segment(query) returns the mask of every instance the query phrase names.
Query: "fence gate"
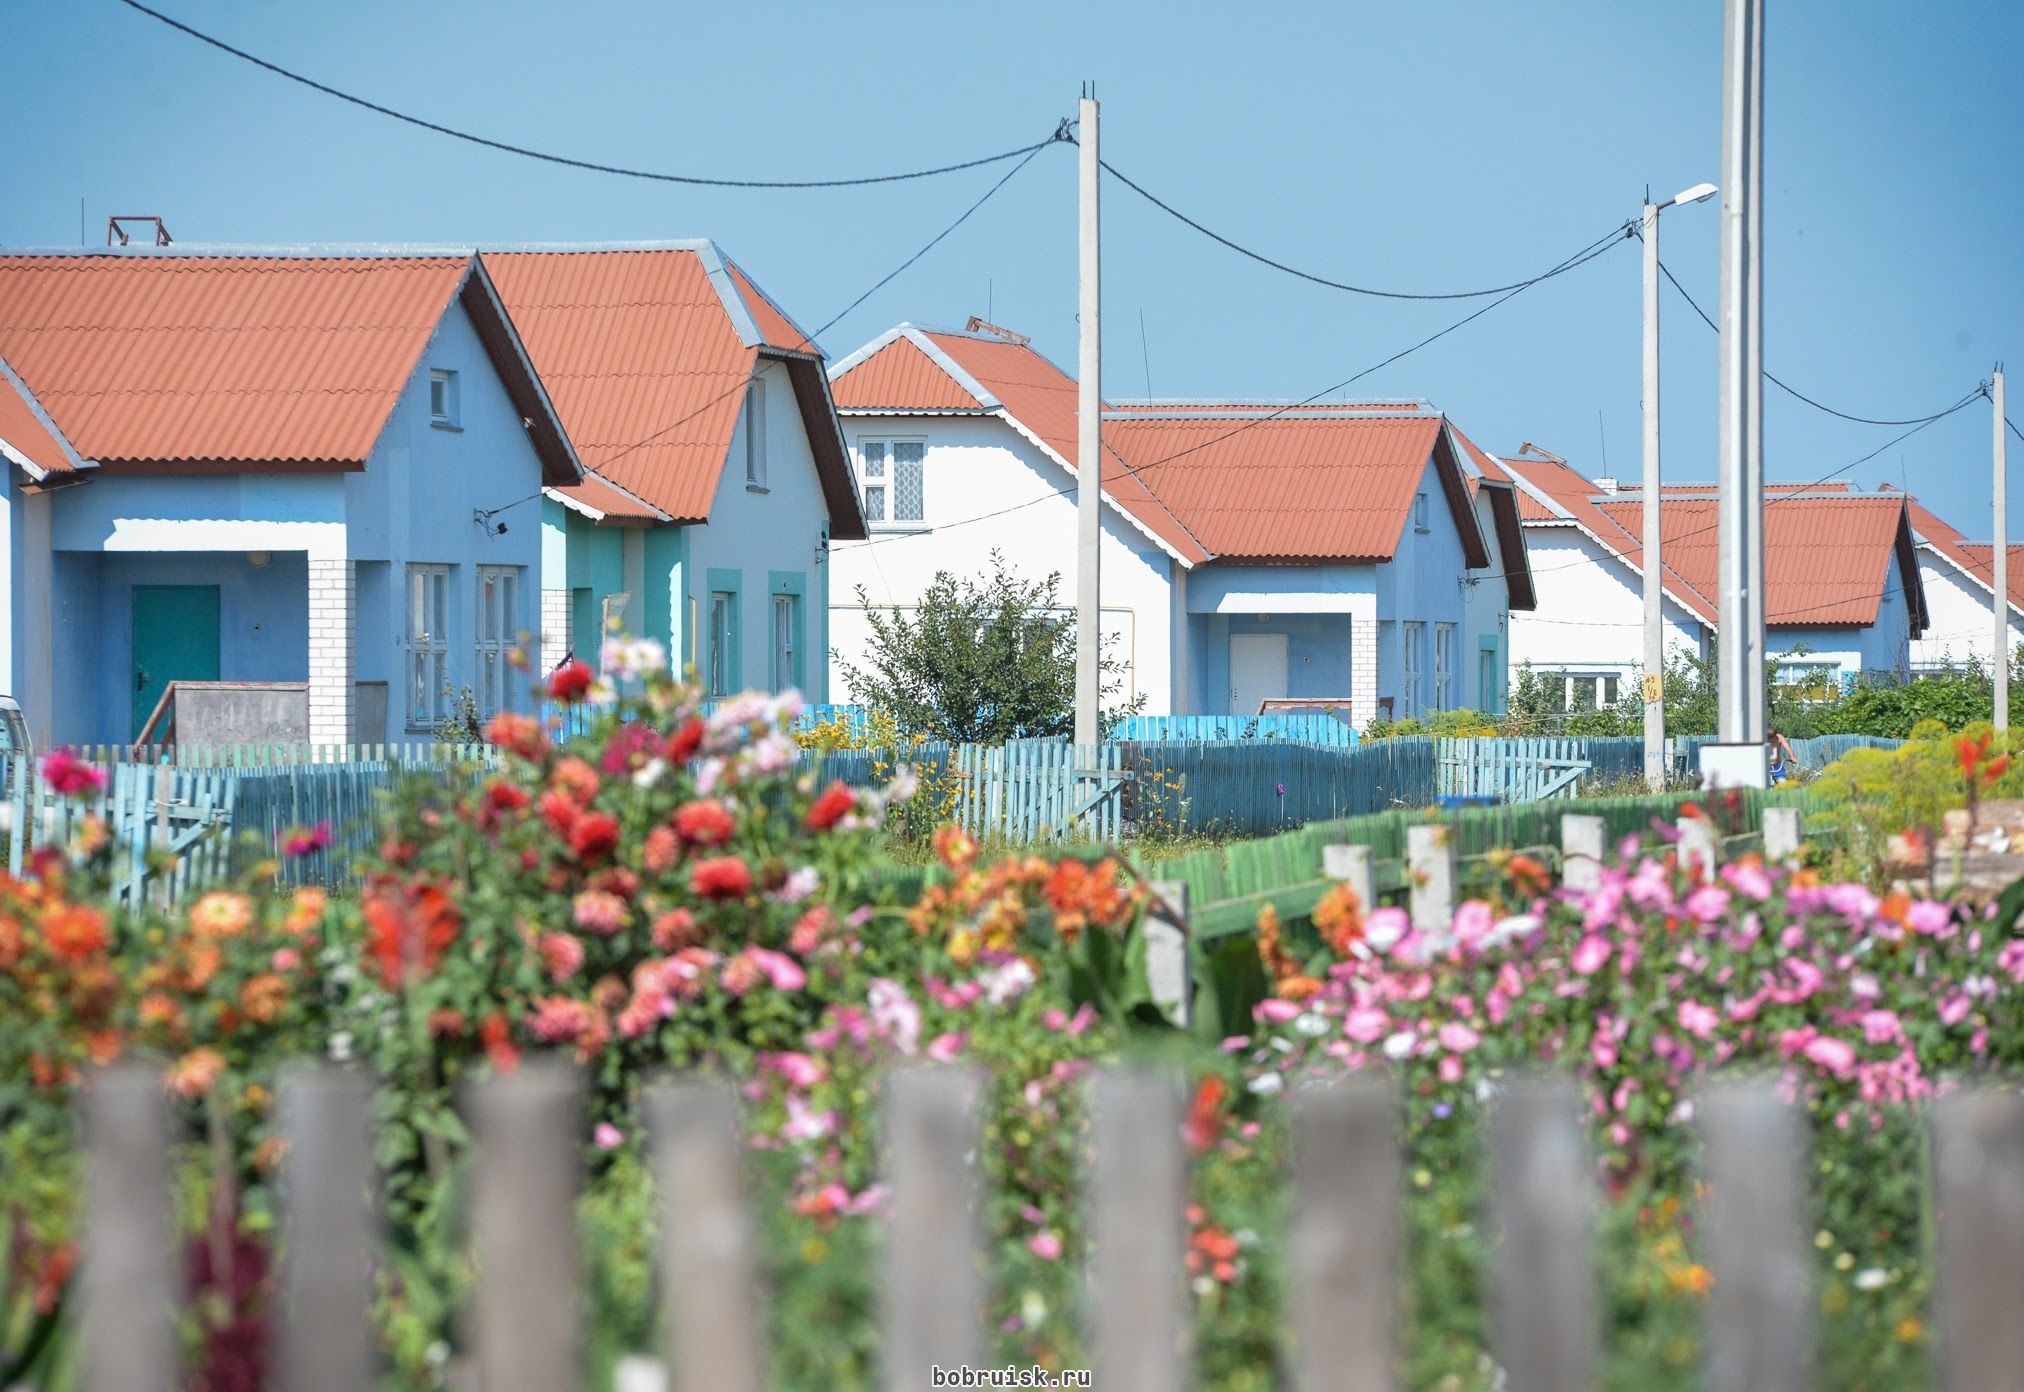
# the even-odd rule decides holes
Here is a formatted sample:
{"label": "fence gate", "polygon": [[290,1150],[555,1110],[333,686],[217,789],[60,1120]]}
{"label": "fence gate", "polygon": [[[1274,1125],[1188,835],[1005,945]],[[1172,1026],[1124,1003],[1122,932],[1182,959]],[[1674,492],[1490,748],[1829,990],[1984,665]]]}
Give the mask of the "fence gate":
{"label": "fence gate", "polygon": [[954,816],[966,829],[980,836],[997,835],[1014,842],[1064,839],[1073,836],[1112,840],[1118,837],[1122,790],[1128,776],[1122,766],[1122,749],[1115,742],[1083,747],[1052,740],[1021,740],[994,747],[963,745],[956,748],[954,763],[960,786]]}
{"label": "fence gate", "polygon": [[1443,796],[1483,796],[1513,803],[1538,801],[1556,797],[1573,797],[1578,783],[1593,767],[1581,740],[1570,738],[1442,738],[1436,744],[1437,792]]}
{"label": "fence gate", "polygon": [[[88,798],[60,797],[45,784],[30,761],[16,758],[0,776],[4,789],[6,864],[10,874],[23,875],[33,851],[42,846],[67,847],[90,817],[104,822],[115,850],[114,894],[132,907],[163,891],[172,904],[192,889],[216,882],[228,873],[236,777],[224,770],[129,764],[112,765],[106,790]],[[166,870],[150,853],[167,852]]]}

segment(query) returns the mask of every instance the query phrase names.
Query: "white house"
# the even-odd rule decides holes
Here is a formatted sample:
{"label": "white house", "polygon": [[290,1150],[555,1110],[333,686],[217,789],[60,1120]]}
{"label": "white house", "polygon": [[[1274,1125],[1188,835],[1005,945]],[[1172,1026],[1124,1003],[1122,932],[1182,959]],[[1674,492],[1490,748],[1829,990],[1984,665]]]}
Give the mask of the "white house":
{"label": "white house", "polygon": [[[175,725],[186,740],[200,722],[198,705],[224,683],[245,736],[336,743],[395,740],[434,729],[467,687],[483,712],[528,699],[505,656],[534,621],[540,532],[489,524],[491,513],[582,477],[580,466],[484,269],[472,254],[262,253],[175,247],[0,256],[0,453],[6,457],[8,629],[0,684],[14,687],[38,742],[122,742]],[[174,682],[189,699],[162,700]]]}
{"label": "white house", "polygon": [[[1150,402],[1106,406],[1103,430],[1102,609],[1106,643],[1126,669],[1127,685],[1155,713],[1255,713],[1266,700],[1344,709],[1359,726],[1379,714],[1501,703],[1506,609],[1531,599],[1513,489],[1485,474],[1444,416],[1415,402],[1347,406]],[[836,364],[831,374],[864,501],[870,540],[836,548],[831,627],[838,671],[863,650],[868,608],[910,608],[937,571],[974,575],[994,547],[1032,578],[1059,571],[1073,595],[1077,383],[1015,334],[974,320],[961,332],[901,325]]]}
{"label": "white house", "polygon": [[[1914,671],[1969,664],[1988,666],[1995,646],[1993,547],[1989,542],[1975,542],[1922,506],[1915,497],[1906,499],[1917,546],[1920,574],[1930,613],[1930,626],[1911,646],[1911,664]],[[2008,613],[2009,650],[2013,655],[2024,639],[2024,547],[2010,548]]]}
{"label": "white house", "polygon": [[[1770,486],[1765,514],[1766,640],[1774,658],[1783,658],[1782,679],[1807,687],[1846,681],[1863,674],[1901,676],[1910,670],[1910,644],[1930,623],[1903,495],[1863,495],[1843,487]],[[1570,708],[1614,703],[1643,666],[1642,507],[1639,491],[1608,479],[1589,481],[1557,456],[1536,451],[1499,461],[1522,492],[1523,527],[1540,603],[1532,613],[1513,616],[1512,660],[1564,680],[1563,701]],[[1661,496],[1662,615],[1666,653],[1708,654],[1717,632],[1717,498],[1711,486],[1667,486]]]}
{"label": "white house", "polygon": [[482,258],[587,470],[580,482],[549,487],[541,501],[542,663],[550,668],[572,652],[595,664],[603,631],[610,621],[663,643],[677,668],[691,668],[714,696],[751,688],[798,688],[815,701],[827,700],[830,543],[866,535],[821,352],[792,320],[709,241],[484,250]]}

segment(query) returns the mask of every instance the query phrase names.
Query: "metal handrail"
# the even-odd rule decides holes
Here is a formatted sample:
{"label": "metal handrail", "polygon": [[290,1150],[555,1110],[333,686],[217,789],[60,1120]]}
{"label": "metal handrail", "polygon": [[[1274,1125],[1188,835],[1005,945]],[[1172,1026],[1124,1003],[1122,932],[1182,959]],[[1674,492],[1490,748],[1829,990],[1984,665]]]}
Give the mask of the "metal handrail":
{"label": "metal handrail", "polygon": [[168,716],[160,744],[173,744],[174,720],[172,710],[178,683],[172,680],[166,684],[162,694],[148,720],[137,734],[132,745],[132,751],[136,756],[151,743],[150,737],[155,731],[158,723]]}

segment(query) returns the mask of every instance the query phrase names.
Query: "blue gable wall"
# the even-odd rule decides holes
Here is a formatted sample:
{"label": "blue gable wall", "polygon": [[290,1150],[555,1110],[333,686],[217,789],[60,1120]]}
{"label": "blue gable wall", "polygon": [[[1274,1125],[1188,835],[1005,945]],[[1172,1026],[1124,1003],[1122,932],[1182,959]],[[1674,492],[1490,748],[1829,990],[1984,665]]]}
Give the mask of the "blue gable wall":
{"label": "blue gable wall", "polygon": [[1454,624],[1455,665],[1450,706],[1461,706],[1470,690],[1474,655],[1463,651],[1466,630],[1463,585],[1467,565],[1458,528],[1434,466],[1430,462],[1423,474],[1419,489],[1427,495],[1427,531],[1418,531],[1408,517],[1392,561],[1375,569],[1379,620],[1379,695],[1394,697],[1396,714],[1406,714],[1403,622],[1416,621],[1426,624],[1421,666],[1422,702],[1430,708],[1434,700],[1435,624]]}

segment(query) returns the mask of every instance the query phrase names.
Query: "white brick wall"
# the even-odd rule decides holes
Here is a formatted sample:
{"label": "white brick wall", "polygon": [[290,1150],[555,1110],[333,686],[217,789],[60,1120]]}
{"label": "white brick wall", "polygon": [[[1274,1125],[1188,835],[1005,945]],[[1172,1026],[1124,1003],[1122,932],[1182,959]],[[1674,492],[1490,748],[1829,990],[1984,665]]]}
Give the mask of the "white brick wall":
{"label": "white brick wall", "polygon": [[1353,614],[1351,620],[1351,671],[1352,721],[1359,730],[1368,725],[1377,715],[1378,677],[1378,626],[1374,612]]}
{"label": "white brick wall", "polygon": [[349,560],[320,559],[312,556],[308,562],[309,642],[308,667],[309,693],[309,737],[313,744],[347,744],[352,743],[354,707],[353,661],[356,601],[355,563]]}
{"label": "white brick wall", "polygon": [[570,599],[571,592],[565,588],[544,588],[541,593],[540,638],[541,672],[552,672],[572,650]]}

